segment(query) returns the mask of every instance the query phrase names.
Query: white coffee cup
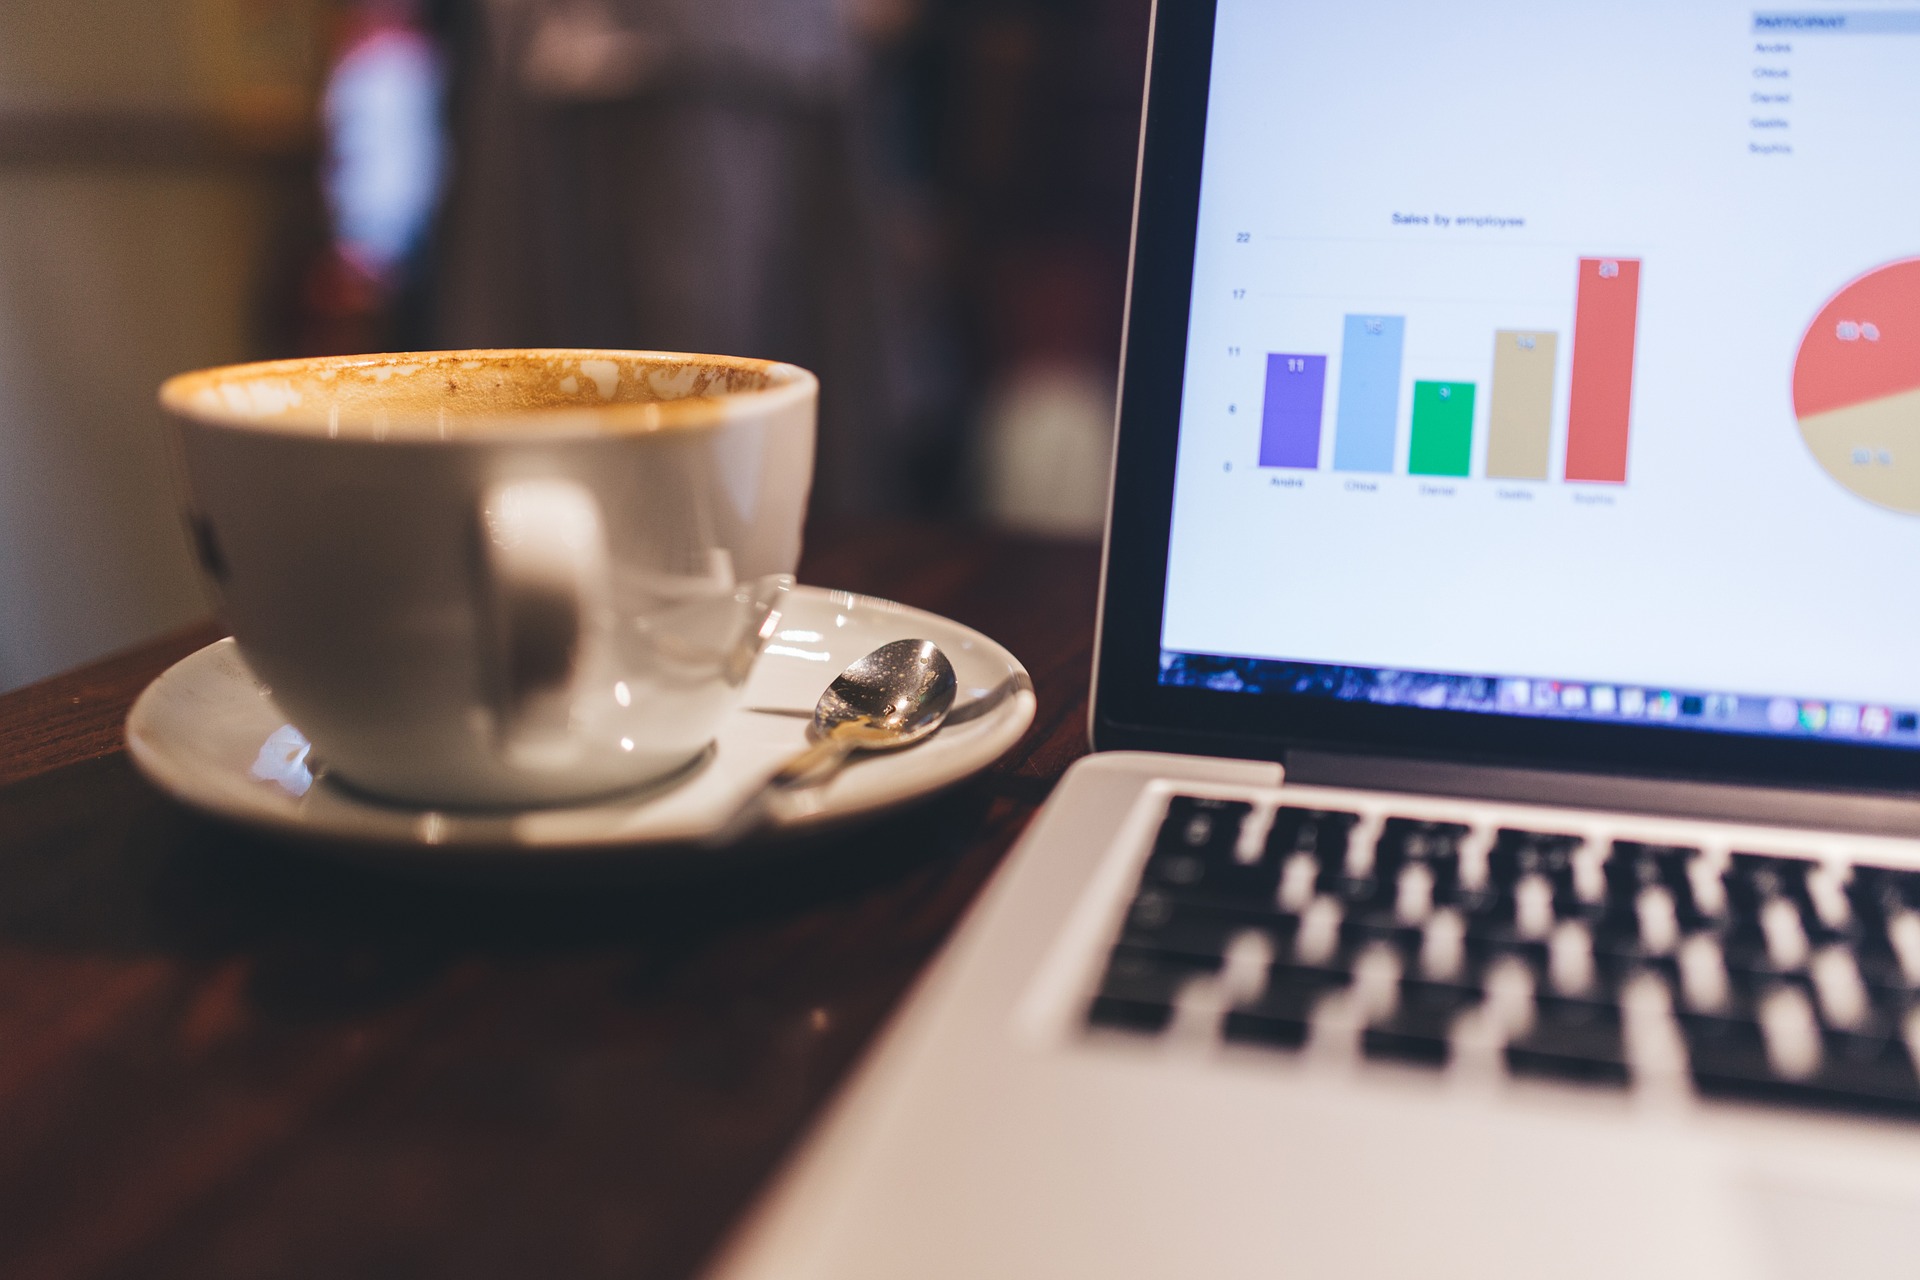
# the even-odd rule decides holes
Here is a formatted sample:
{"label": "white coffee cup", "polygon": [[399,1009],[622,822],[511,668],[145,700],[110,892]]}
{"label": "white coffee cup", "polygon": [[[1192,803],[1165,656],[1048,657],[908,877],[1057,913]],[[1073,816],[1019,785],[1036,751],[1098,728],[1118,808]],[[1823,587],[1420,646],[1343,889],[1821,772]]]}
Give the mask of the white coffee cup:
{"label": "white coffee cup", "polygon": [[189,524],[227,625],[278,705],[331,772],[365,791],[418,805],[513,807],[581,801],[661,778],[699,758],[736,700],[796,565],[813,461],[817,380],[793,365],[728,357],[597,350],[507,350],[340,357],[235,366],[179,375],[160,389],[174,426]]}

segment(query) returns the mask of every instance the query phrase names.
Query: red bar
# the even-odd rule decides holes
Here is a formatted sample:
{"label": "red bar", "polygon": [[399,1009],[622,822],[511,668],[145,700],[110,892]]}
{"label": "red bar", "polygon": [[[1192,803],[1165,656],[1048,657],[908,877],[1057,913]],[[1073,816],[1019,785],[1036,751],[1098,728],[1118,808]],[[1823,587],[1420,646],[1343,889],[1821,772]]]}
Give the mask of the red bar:
{"label": "red bar", "polygon": [[1626,475],[1640,260],[1612,258],[1583,258],[1580,263],[1572,364],[1569,422],[1565,480],[1624,483]]}

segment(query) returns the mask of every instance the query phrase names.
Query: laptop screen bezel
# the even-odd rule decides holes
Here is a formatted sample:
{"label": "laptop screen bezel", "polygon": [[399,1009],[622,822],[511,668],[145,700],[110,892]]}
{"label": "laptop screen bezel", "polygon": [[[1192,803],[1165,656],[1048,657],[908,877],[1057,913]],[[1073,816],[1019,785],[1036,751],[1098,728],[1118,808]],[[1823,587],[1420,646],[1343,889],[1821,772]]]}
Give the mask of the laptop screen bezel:
{"label": "laptop screen bezel", "polygon": [[1155,4],[1141,136],[1113,481],[1095,661],[1092,731],[1095,749],[1134,748],[1278,759],[1295,750],[1350,752],[1646,775],[1885,789],[1920,790],[1920,752],[1833,742],[1378,705],[1291,694],[1229,692],[1159,684],[1161,638],[1216,4]]}

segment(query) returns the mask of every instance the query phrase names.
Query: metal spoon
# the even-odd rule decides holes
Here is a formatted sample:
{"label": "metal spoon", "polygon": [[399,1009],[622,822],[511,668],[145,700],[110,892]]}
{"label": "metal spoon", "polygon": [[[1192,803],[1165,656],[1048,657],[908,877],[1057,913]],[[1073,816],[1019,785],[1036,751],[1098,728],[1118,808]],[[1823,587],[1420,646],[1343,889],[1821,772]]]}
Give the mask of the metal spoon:
{"label": "metal spoon", "polygon": [[920,741],[938,729],[953,705],[959,685],[950,662],[932,641],[913,639],[887,643],[850,665],[824,691],[816,704],[809,732],[810,744],[783,764],[707,842],[711,844],[730,843],[763,821],[769,796],[825,782],[856,752],[895,750]]}
{"label": "metal spoon", "polygon": [[[941,725],[941,729],[949,729],[982,717],[998,709],[1018,693],[1033,691],[1032,679],[1023,671],[1008,674],[993,686],[963,701],[956,695],[955,703]],[[752,714],[812,721],[814,709],[756,706],[745,709]]]}

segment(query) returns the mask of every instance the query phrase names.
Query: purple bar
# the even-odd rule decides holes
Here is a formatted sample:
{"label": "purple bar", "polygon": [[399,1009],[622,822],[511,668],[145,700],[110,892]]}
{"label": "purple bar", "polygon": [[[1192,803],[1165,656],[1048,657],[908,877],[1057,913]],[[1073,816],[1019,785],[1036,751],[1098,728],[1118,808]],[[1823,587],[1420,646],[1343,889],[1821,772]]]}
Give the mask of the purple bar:
{"label": "purple bar", "polygon": [[1268,359],[1259,466],[1313,469],[1318,468],[1327,356],[1321,355],[1269,354]]}

